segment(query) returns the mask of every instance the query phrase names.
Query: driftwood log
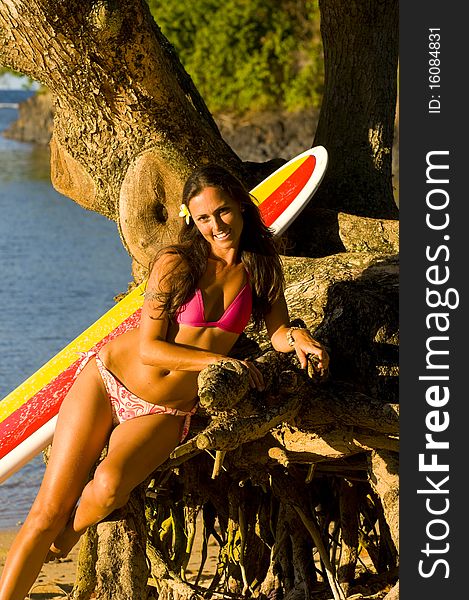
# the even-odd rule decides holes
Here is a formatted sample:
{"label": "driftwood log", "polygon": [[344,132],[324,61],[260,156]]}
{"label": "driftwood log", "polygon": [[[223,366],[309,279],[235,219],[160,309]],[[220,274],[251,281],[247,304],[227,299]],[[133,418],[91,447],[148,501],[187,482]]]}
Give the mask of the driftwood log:
{"label": "driftwood log", "polygon": [[[392,222],[381,226],[369,219],[371,228],[380,230],[388,251],[355,251],[316,258],[284,257],[286,296],[292,319],[300,319],[328,348],[331,358],[330,372],[321,378],[312,367],[303,371],[294,355],[274,352],[264,330],[257,334],[248,327],[226,361],[211,366],[199,374],[199,406],[188,441],[177,447],[168,460],[133,495],[129,505],[89,531],[82,544],[74,598],[91,598],[91,590],[101,599],[130,600],[217,597],[221,594],[233,596],[340,599],[350,597],[397,598],[398,533],[398,280],[397,233]],[[257,361],[267,384],[263,393],[249,390],[246,369],[234,359],[248,356]],[[123,565],[123,552],[127,570],[113,568],[112,593],[95,578],[103,570],[92,566],[105,554],[107,565]],[[187,572],[197,528],[202,529],[203,546],[198,574]],[[205,564],[210,539],[218,548],[217,568],[208,573]],[[353,232],[344,241],[352,247]]]}

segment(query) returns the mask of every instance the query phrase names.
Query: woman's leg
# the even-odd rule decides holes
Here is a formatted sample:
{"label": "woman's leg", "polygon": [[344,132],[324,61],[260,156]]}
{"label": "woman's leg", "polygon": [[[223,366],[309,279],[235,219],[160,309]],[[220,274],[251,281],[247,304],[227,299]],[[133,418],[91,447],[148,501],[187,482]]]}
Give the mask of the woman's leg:
{"label": "woman's leg", "polygon": [[133,489],[142,482],[161,464],[166,460],[171,452],[179,443],[184,417],[154,414],[139,417],[121,423],[112,432],[106,457],[97,468],[93,479],[86,485],[76,511],[64,530],[56,539],[54,544],[60,551],[60,556],[65,556],[77,542],[79,538],[89,526],[98,523],[112,512],[126,504]]}
{"label": "woman's leg", "polygon": [[94,360],[91,360],[77,378],[63,402],[60,411],[52,446],[50,457],[41,486],[30,512],[10,549],[0,582],[0,600],[23,600],[37,576],[47,555],[50,545],[65,526],[88,479],[89,473],[107,442],[112,426],[112,417],[110,404]]}

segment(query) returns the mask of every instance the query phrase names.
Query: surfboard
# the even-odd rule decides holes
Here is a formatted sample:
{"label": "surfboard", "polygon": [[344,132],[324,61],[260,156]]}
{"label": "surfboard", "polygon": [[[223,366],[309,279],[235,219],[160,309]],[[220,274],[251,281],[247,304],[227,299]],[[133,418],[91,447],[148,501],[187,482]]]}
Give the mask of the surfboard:
{"label": "surfboard", "polygon": [[[0,483],[6,480],[51,443],[60,406],[74,380],[84,353],[91,351],[96,352],[107,342],[138,325],[143,301],[145,286],[145,281],[129,293],[119,302],[9,394],[0,403]],[[327,169],[328,155],[324,147],[316,146],[292,158],[250,191],[258,206],[264,221],[277,236],[282,234],[305,207],[316,191]]]}

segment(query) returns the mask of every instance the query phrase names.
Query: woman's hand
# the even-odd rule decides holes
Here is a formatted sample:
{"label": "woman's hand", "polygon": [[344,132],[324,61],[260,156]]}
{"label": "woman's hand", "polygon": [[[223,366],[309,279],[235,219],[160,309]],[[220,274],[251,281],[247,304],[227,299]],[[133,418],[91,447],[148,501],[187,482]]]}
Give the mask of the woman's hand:
{"label": "woman's hand", "polygon": [[295,329],[292,332],[292,336],[294,340],[294,349],[299,359],[302,368],[306,369],[308,365],[308,357],[312,357],[312,363],[315,371],[321,373],[326,373],[329,366],[329,356],[325,347],[311,336],[310,332],[306,329]]}
{"label": "woman's hand", "polygon": [[255,363],[248,359],[238,361],[248,368],[249,372],[249,383],[251,388],[255,388],[259,391],[264,391],[265,387],[263,376],[260,370],[256,367]]}

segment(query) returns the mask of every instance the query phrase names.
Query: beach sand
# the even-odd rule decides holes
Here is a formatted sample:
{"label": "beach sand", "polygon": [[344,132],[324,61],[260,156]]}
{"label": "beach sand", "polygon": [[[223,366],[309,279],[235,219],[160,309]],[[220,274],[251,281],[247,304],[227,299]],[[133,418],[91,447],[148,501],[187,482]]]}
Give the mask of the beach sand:
{"label": "beach sand", "polygon": [[[59,600],[67,598],[67,594],[72,590],[75,578],[77,557],[79,545],[77,545],[66,559],[44,565],[33,587],[29,596],[30,600]],[[0,530],[0,568],[2,570],[8,550],[16,534],[17,530]]]}
{"label": "beach sand", "polygon": [[[63,600],[72,589],[75,580],[79,543],[71,552],[67,558],[44,565],[29,595],[29,600]],[[197,533],[191,558],[186,573],[188,580],[192,579],[191,575],[195,578],[200,562],[200,552],[202,544],[202,525],[197,527]],[[0,571],[2,570],[8,550],[18,530],[11,530],[0,530]],[[212,537],[208,549],[208,554],[204,569],[204,575],[210,573],[213,577],[216,568],[218,547]],[[203,575],[200,581],[205,581]]]}
{"label": "beach sand", "polygon": [[[79,546],[78,544],[66,559],[44,565],[29,595],[27,600],[61,600],[69,598],[68,594],[72,591],[75,579]],[[219,547],[211,536],[208,546],[207,558],[200,581],[203,586],[208,586],[216,570]],[[186,572],[188,582],[194,582],[199,568],[202,544],[202,525],[197,530],[193,551]],[[0,572],[3,567],[7,552],[16,533],[16,530],[0,530]],[[374,591],[370,588],[357,586],[356,591],[358,597],[369,597],[375,600],[384,597],[391,586],[383,590],[382,583],[377,585]],[[329,597],[323,584],[319,584],[318,597],[324,598]],[[361,592],[365,595],[362,596],[357,592]],[[366,563],[370,559],[365,559]]]}

